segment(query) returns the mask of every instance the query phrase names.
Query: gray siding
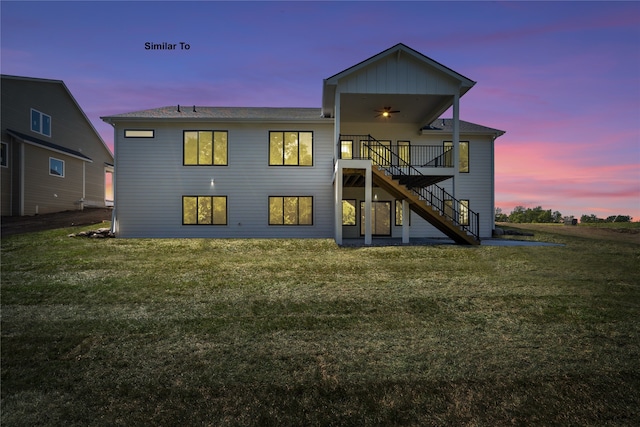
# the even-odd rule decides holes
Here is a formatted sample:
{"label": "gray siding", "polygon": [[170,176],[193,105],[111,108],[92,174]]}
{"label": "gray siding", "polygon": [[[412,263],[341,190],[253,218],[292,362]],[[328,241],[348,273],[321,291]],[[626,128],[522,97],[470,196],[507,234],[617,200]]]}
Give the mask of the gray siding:
{"label": "gray siding", "polygon": [[[115,192],[119,237],[320,237],[329,238],[333,236],[333,191],[332,184],[333,162],[333,124],[255,124],[185,123],[181,124],[137,123],[136,128],[155,129],[155,139],[135,139],[123,137],[124,129],[133,127],[122,124],[117,126]],[[314,131],[314,167],[268,166],[269,130]],[[183,130],[228,130],[228,166],[183,166]],[[182,195],[227,195],[227,226],[182,225]],[[313,226],[268,226],[268,196],[313,196]],[[211,179],[215,180],[214,187],[210,185]]]}

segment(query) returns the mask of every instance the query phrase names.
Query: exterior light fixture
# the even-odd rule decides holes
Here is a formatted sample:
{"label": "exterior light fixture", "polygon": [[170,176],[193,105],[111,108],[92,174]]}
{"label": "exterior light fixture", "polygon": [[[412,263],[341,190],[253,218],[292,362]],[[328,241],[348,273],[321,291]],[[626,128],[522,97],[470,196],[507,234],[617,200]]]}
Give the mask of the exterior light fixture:
{"label": "exterior light fixture", "polygon": [[215,182],[213,177],[212,179],[211,177],[210,186],[211,186],[213,187]]}

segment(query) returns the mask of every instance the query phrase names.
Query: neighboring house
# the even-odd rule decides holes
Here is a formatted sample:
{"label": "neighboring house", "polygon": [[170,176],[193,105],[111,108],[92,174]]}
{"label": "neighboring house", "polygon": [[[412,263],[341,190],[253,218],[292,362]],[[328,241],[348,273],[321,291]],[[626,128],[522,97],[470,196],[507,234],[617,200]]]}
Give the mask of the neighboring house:
{"label": "neighboring house", "polygon": [[113,156],[66,86],[63,81],[35,78],[1,75],[1,155],[0,162],[1,184],[1,216],[15,216],[41,214],[92,207],[104,207],[113,204],[111,181],[113,170]]}
{"label": "neighboring house", "polygon": [[[369,245],[376,236],[397,237],[408,243],[412,237],[448,237],[465,244],[478,244],[481,238],[491,236],[494,225],[494,141],[502,131],[459,120],[459,99],[476,83],[401,43],[323,81],[322,108],[232,108],[189,106],[173,106],[102,117],[115,128],[115,233],[122,237],[206,237],[211,238],[294,237],[333,238],[340,244],[347,238],[363,239]],[[452,106],[453,119],[438,118]]]}

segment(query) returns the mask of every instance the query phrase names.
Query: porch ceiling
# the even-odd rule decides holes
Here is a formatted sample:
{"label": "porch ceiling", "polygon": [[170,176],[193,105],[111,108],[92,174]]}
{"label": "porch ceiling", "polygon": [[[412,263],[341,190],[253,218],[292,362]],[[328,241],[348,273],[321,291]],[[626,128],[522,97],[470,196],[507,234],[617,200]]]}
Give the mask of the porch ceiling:
{"label": "porch ceiling", "polygon": [[[341,122],[368,122],[413,123],[420,125],[431,122],[439,117],[452,104],[452,96],[448,95],[367,94],[354,94],[346,93],[341,95],[340,102]],[[376,117],[376,110],[381,110],[386,107],[390,107],[401,112],[393,114],[390,118]]]}

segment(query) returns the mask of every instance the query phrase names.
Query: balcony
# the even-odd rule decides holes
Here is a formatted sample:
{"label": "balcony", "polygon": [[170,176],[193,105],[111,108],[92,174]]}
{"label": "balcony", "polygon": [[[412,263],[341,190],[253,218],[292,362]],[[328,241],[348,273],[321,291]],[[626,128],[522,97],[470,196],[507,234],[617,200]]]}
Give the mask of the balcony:
{"label": "balcony", "polygon": [[339,153],[340,159],[351,160],[370,158],[369,149],[379,153],[379,157],[382,159],[381,163],[387,162],[388,165],[400,163],[404,166],[410,166],[414,168],[449,168],[453,167],[453,153],[451,147],[446,147],[442,145],[418,145],[400,141],[396,143],[377,140],[369,135],[340,135],[339,146]]}

